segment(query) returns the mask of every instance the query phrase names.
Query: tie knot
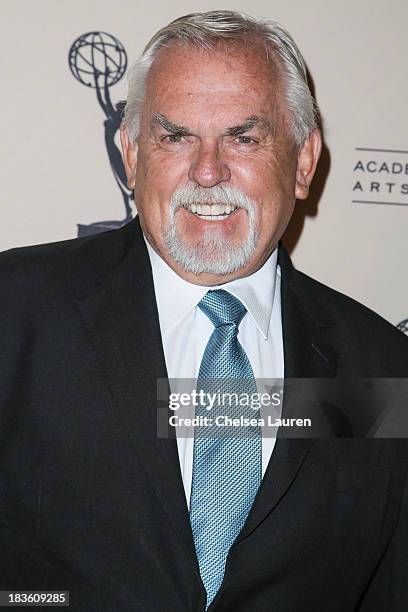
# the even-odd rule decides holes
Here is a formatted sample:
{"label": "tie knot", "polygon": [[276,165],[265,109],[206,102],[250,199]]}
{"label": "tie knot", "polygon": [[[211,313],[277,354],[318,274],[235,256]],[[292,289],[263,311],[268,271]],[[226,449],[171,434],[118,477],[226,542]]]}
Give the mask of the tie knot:
{"label": "tie knot", "polygon": [[238,327],[242,319],[246,312],[246,309],[239,299],[228,292],[220,289],[221,290],[211,290],[207,292],[198,305],[204,314],[208,317],[215,327],[217,327],[228,324],[234,324]]}

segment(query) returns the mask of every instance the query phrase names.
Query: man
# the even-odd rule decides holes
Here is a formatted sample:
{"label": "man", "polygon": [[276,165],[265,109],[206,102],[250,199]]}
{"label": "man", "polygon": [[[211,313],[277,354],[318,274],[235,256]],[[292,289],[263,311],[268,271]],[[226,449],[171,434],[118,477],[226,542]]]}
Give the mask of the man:
{"label": "man", "polygon": [[252,390],[260,378],[405,377],[407,372],[408,350],[406,337],[368,309],[296,271],[279,242],[298,200],[306,199],[320,153],[321,141],[301,54],[283,27],[226,10],[180,17],[155,35],[132,70],[122,134],[123,152],[129,187],[133,188],[139,217],[121,229],[82,239],[10,251],[1,256],[2,330],[0,406],[2,427],[0,499],[1,589],[69,590],[73,611],[201,611],[358,612],[401,611],[407,609],[407,486],[408,448],[405,440],[305,439],[261,438],[257,426],[246,436],[210,438],[157,435],[157,384],[160,379],[196,379],[198,388],[212,379],[242,379]]}

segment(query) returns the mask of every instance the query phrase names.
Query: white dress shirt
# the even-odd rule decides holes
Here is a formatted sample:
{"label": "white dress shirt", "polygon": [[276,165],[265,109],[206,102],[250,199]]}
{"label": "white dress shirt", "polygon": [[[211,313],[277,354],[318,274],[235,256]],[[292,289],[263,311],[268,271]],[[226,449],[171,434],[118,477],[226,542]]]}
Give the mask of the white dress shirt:
{"label": "white dress shirt", "polygon": [[[239,327],[238,339],[249,359],[256,379],[284,379],[284,364],[281,313],[280,284],[281,273],[277,261],[277,248],[271,255],[261,268],[248,277],[237,279],[218,286],[207,287],[190,283],[180,277],[168,266],[145,239],[151,263],[164,353],[171,392],[176,393],[177,379],[197,379],[199,369],[205,348],[214,328],[213,324],[197,305],[206,293],[212,289],[224,289],[231,293],[243,303],[247,310]],[[189,433],[176,426],[177,441],[181,472],[188,506],[190,501],[193,457],[193,429]],[[262,436],[262,475],[264,475],[275,444],[275,438]],[[257,380],[258,392],[263,392],[260,388]],[[260,417],[264,409],[260,407]]]}

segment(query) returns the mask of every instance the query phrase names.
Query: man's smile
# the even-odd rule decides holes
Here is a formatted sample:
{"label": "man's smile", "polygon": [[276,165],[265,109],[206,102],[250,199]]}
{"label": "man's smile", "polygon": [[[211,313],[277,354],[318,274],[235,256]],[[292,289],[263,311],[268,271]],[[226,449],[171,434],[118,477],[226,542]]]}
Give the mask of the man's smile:
{"label": "man's smile", "polygon": [[212,222],[217,221],[225,221],[233,218],[237,219],[245,209],[233,205],[220,203],[221,204],[203,204],[199,203],[197,204],[188,204],[180,208],[179,211],[187,214],[191,218],[192,216],[202,221],[208,221]]}

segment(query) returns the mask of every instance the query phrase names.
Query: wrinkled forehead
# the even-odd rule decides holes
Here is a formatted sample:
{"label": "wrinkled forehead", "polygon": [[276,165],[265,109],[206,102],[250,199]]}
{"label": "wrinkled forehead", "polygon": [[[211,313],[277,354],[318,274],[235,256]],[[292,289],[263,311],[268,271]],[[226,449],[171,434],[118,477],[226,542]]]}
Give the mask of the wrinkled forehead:
{"label": "wrinkled forehead", "polygon": [[179,120],[184,113],[201,112],[204,120],[204,113],[231,114],[237,117],[262,114],[276,115],[282,88],[282,78],[279,63],[271,50],[265,49],[265,44],[245,43],[241,42],[234,45],[221,43],[213,49],[205,49],[173,43],[159,50],[147,74],[144,107],[149,116],[157,112],[167,114],[173,110],[178,116],[172,118]]}

